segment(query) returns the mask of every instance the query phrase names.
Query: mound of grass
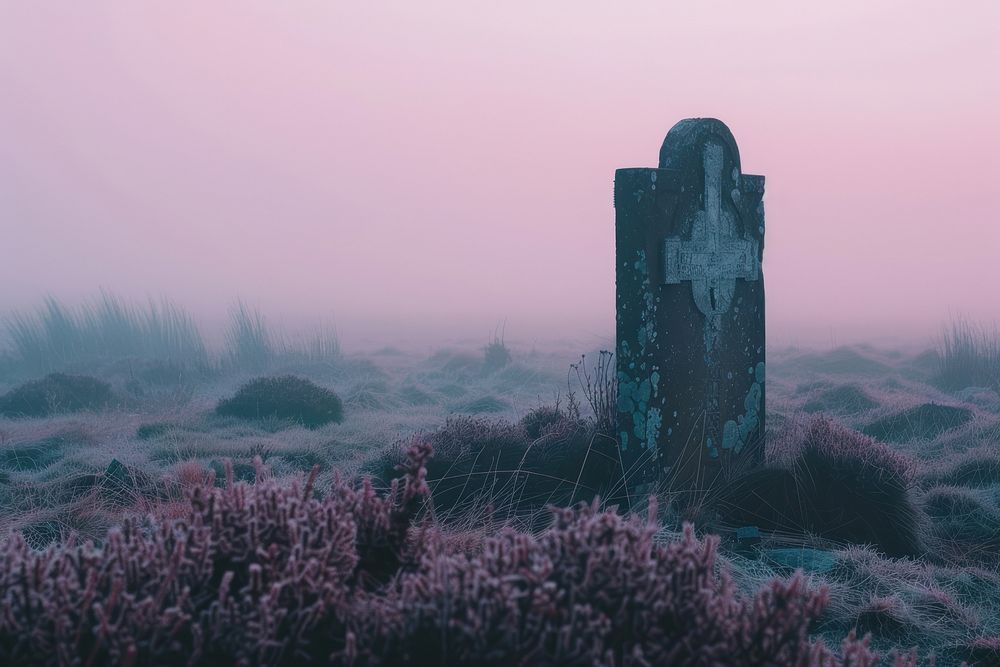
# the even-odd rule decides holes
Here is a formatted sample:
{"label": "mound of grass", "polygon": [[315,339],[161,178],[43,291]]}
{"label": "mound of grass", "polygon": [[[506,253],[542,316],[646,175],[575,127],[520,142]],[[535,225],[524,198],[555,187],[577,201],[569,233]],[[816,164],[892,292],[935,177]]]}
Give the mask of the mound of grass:
{"label": "mound of grass", "polygon": [[36,471],[45,469],[62,459],[65,442],[63,438],[57,436],[39,441],[22,445],[11,446],[0,449],[0,468],[18,471]]}
{"label": "mound of grass", "polygon": [[889,366],[863,354],[853,347],[844,346],[825,352],[809,352],[777,363],[788,364],[801,371],[805,372],[830,374],[873,375],[883,375],[892,370]]}
{"label": "mound of grass", "polygon": [[[431,433],[419,436],[419,440],[433,446],[436,455],[427,463],[427,478],[436,508],[442,517],[459,517],[470,508],[491,506],[500,515],[544,524],[549,518],[542,510],[549,504],[565,504],[576,501],[610,497],[620,486],[621,474],[615,441],[596,434],[587,424],[564,417],[550,423],[541,437],[531,437],[523,425],[500,420],[463,416],[450,418],[443,427]],[[379,480],[390,480],[410,441],[403,441],[388,449],[366,467]]]}
{"label": "mound of grass", "polygon": [[874,545],[888,555],[899,556],[919,553],[921,549],[919,537],[919,514],[909,494],[915,468],[910,460],[881,443],[824,419],[817,419],[812,422],[799,452],[788,468],[767,468],[753,471],[731,482],[718,492],[718,508],[725,519],[740,525],[754,525],[763,530],[785,533],[815,534],[834,541]]}
{"label": "mound of grass", "polygon": [[924,509],[931,521],[931,536],[936,542],[935,551],[952,561],[961,562],[995,563],[1000,555],[1000,510],[992,503],[985,500],[970,489],[959,487],[940,486],[930,489],[925,495],[923,501]]}
{"label": "mound of grass", "polygon": [[42,379],[29,382],[19,386],[0,398],[0,414],[10,417],[44,417],[60,413],[76,412],[106,408],[111,403],[113,396],[110,385],[93,377],[53,373]]}
{"label": "mound of grass", "polygon": [[803,411],[810,413],[817,413],[821,412],[838,415],[851,415],[878,407],[878,403],[873,399],[862,389],[856,385],[848,384],[826,389],[802,406]]}
{"label": "mound of grass", "polygon": [[925,477],[931,483],[977,488],[982,488],[1000,484],[1000,454],[994,451],[981,449],[971,451],[951,462],[941,465],[938,470],[933,471]]}
{"label": "mound of grass", "polygon": [[232,397],[220,401],[216,409],[216,414],[250,420],[268,420],[292,421],[310,428],[315,428],[332,422],[339,423],[343,420],[343,405],[341,400],[333,391],[319,386],[309,380],[290,375],[272,377],[259,377],[245,384]]}
{"label": "mound of grass", "polygon": [[884,442],[906,443],[916,439],[932,439],[945,432],[962,426],[969,422],[973,417],[972,411],[966,408],[928,403],[880,419],[864,427],[863,432]]}

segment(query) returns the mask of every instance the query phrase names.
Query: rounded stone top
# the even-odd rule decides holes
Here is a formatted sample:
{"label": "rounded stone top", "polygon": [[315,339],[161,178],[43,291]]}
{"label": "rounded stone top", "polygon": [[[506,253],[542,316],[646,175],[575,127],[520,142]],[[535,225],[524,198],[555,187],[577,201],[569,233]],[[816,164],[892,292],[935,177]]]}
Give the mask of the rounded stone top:
{"label": "rounded stone top", "polygon": [[729,155],[735,166],[741,172],[739,151],[733,134],[722,121],[712,118],[690,118],[679,121],[669,130],[660,149],[659,168],[682,168],[687,164],[701,164],[702,149],[708,138],[712,137],[726,145]]}

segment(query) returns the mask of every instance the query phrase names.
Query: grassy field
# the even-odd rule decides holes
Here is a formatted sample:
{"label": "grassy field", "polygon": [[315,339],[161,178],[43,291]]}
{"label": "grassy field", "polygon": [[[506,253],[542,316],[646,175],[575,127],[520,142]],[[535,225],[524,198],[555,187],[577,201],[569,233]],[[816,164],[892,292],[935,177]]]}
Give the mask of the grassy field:
{"label": "grassy field", "polygon": [[[335,477],[375,471],[416,434],[434,434],[440,444],[463,416],[475,417],[461,428],[492,428],[490,439],[526,438],[509,430],[539,406],[566,405],[568,393],[581,391],[569,365],[579,359],[580,349],[537,350],[513,343],[506,347],[510,360],[487,347],[446,348],[423,353],[387,348],[367,355],[344,353],[336,344],[317,342],[314,355],[274,347],[256,316],[240,306],[230,336],[230,351],[213,364],[191,329],[176,325],[184,334],[173,347],[183,350],[183,363],[148,360],[140,348],[119,359],[91,344],[79,359],[64,353],[64,370],[96,376],[109,384],[114,398],[101,408],[36,418],[0,417],[0,531],[21,531],[31,546],[39,549],[76,535],[99,541],[126,516],[151,512],[167,517],[180,505],[185,490],[213,475],[220,484],[229,460],[237,480],[254,481],[256,456],[278,480],[301,479],[318,464],[317,488],[329,487]],[[1000,638],[1000,394],[984,380],[983,386],[966,386],[954,372],[943,379],[942,351],[907,353],[856,345],[823,351],[790,349],[768,350],[768,460],[771,467],[791,466],[815,418],[825,417],[850,430],[866,434],[900,454],[908,470],[902,502],[912,507],[918,546],[915,553],[893,558],[873,546],[808,532],[776,531],[749,547],[734,538],[734,524],[708,506],[692,516],[698,530],[721,535],[721,556],[740,590],[753,591],[772,578],[803,570],[811,587],[828,586],[832,600],[812,630],[835,644],[852,628],[872,633],[875,647],[912,646],[938,654],[938,665],[958,664],[977,645]],[[217,404],[255,376],[296,374],[336,393],[343,402],[344,421],[310,428],[277,419],[247,420],[215,414]],[[40,361],[48,343],[25,319],[18,321],[29,365],[11,362],[0,380],[0,395],[52,369]],[[496,529],[495,504],[502,493],[495,490],[488,503],[467,502],[450,515],[455,535]],[[119,320],[121,330],[154,326],[150,317],[115,308],[107,301],[104,317]],[[679,532],[681,516],[670,515],[668,502],[658,539],[669,540]],[[956,357],[962,331],[957,329],[943,352]],[[579,498],[582,468],[568,497]],[[188,321],[175,311],[156,309],[178,322]],[[67,315],[48,303],[52,322]],[[485,468],[496,479],[500,464]],[[485,486],[477,477],[470,488]],[[531,530],[530,520],[516,525]],[[487,503],[492,519],[481,512]]]}

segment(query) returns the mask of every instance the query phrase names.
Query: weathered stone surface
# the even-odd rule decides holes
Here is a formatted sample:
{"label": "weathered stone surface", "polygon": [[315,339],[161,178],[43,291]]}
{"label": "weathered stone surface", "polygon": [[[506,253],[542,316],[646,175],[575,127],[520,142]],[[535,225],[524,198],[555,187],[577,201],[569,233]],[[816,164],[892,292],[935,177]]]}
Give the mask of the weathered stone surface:
{"label": "weathered stone surface", "polygon": [[686,119],[673,127],[662,144],[659,168],[618,169],[615,178],[616,237],[618,418],[621,447],[626,458],[650,461],[643,469],[645,481],[664,480],[675,488],[704,488],[725,470],[763,461],[764,403],[764,293],[761,266],[764,239],[763,176],[742,175],[737,145],[729,129],[716,119]]}

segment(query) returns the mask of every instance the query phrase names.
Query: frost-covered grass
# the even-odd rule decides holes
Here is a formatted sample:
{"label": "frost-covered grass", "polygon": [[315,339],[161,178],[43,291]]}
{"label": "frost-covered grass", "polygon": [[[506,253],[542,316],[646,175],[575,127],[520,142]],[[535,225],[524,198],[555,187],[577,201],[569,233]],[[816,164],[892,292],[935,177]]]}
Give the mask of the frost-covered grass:
{"label": "frost-covered grass", "polygon": [[[259,456],[282,485],[319,465],[317,488],[328,488],[337,472],[349,478],[369,469],[418,434],[441,434],[451,419],[466,425],[430,439],[441,447],[442,466],[432,462],[430,471],[455,498],[440,507],[441,540],[475,551],[485,535],[504,527],[543,527],[535,518],[542,503],[524,502],[527,488],[553,493],[545,484],[524,484],[548,459],[557,473],[556,496],[577,498],[590,482],[583,458],[565,449],[590,442],[572,430],[545,430],[561,420],[543,411],[521,422],[535,408],[566,401],[567,373],[580,349],[534,354],[510,342],[511,363],[487,373],[482,347],[352,354],[275,355],[264,372],[234,366],[198,376],[124,372],[112,362],[92,366],[94,374],[110,383],[116,399],[107,410],[30,419],[0,419],[0,530],[22,529],[32,545],[41,546],[74,533],[99,540],[127,514],[184,512],[183,493],[212,475],[220,479],[229,460],[238,479],[255,478],[254,458]],[[775,575],[786,575],[803,566],[812,586],[828,585],[832,596],[814,629],[834,645],[854,626],[874,632],[878,648],[916,645],[939,653],[938,665],[956,664],[1000,635],[994,600],[1000,597],[1000,546],[992,535],[1000,523],[1000,404],[983,392],[945,389],[934,382],[936,368],[921,358],[862,348],[841,348],[826,355],[818,352],[771,355],[768,391],[769,463],[794,467],[814,418],[824,416],[860,433],[888,423],[895,442],[886,444],[912,464],[903,493],[919,514],[917,528],[922,550],[913,558],[890,559],[870,547],[784,531],[748,550],[736,543],[730,527],[706,514],[697,525],[721,533],[721,556],[731,564],[736,584],[750,595]],[[214,414],[217,403],[256,376],[294,374],[336,392],[344,400],[344,420],[311,429],[279,420],[246,421]],[[923,422],[936,411],[922,406],[943,406],[969,411],[969,421]],[[479,450],[451,437],[479,424],[497,438],[482,438]],[[679,530],[681,517],[662,509],[664,532]],[[493,494],[475,492],[488,479]],[[520,448],[512,461],[503,447]],[[515,503],[507,487],[522,494]],[[838,461],[851,453],[837,449]]]}

